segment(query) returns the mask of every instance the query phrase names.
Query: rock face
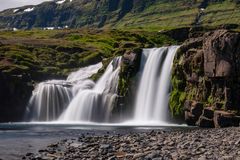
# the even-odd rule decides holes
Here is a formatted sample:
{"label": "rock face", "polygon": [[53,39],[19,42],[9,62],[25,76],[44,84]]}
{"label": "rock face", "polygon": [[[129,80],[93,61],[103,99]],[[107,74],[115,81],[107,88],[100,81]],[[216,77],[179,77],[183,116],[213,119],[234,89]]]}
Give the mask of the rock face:
{"label": "rock face", "polygon": [[238,62],[236,61],[237,55],[240,51],[238,50],[239,40],[239,33],[230,33],[225,30],[220,30],[217,32],[209,33],[205,35],[204,44],[203,43],[204,63],[204,72],[207,77],[214,78],[221,78],[233,76],[232,74],[237,74],[237,70],[235,70],[238,66]]}
{"label": "rock face", "polygon": [[23,117],[25,110],[25,106],[27,105],[29,98],[31,95],[33,88],[31,84],[31,80],[27,76],[23,75],[9,75],[2,73],[0,73],[0,101],[1,99],[0,106],[0,122],[5,122],[20,121],[24,118]]}
{"label": "rock face", "polygon": [[[208,32],[200,37],[187,40],[180,49],[174,63],[173,78],[172,77],[173,85],[173,91],[171,95],[171,107],[173,114],[178,115],[183,114],[183,109],[179,106],[185,106],[185,119],[188,124],[193,125],[198,125],[204,127],[216,127],[239,126],[239,119],[236,114],[240,111],[240,73],[239,69],[240,65],[240,34],[237,32],[232,32],[225,30],[215,30],[217,31]],[[178,99],[182,99],[177,105],[172,101]]]}
{"label": "rock face", "polygon": [[124,119],[123,115],[127,117],[131,116],[132,113],[134,108],[131,106],[134,106],[134,95],[136,95],[137,86],[136,82],[136,76],[138,72],[140,67],[140,63],[141,59],[142,49],[138,48],[134,48],[136,49],[124,51],[125,52],[122,57],[123,59],[120,72],[119,75],[118,94],[119,96],[117,100],[117,104],[114,108],[113,113],[115,116],[113,117],[118,117],[118,118],[113,120],[115,120],[120,121]]}

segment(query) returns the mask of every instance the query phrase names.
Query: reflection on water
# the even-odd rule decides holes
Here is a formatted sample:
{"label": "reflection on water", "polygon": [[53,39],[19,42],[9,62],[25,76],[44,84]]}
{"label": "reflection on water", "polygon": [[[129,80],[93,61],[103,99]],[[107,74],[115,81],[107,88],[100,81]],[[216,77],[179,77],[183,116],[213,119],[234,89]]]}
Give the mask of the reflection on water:
{"label": "reflection on water", "polygon": [[7,159],[12,160],[19,159],[27,153],[30,152],[36,153],[40,149],[45,148],[49,144],[57,142],[62,139],[69,138],[76,138],[82,134],[97,135],[101,135],[109,133],[112,134],[124,134],[132,132],[146,132],[153,129],[170,130],[179,130],[192,129],[184,125],[172,126],[143,125],[141,126],[134,125],[114,124],[98,124],[94,123],[90,124],[62,124],[51,122],[53,123],[8,123],[0,124],[0,159]]}

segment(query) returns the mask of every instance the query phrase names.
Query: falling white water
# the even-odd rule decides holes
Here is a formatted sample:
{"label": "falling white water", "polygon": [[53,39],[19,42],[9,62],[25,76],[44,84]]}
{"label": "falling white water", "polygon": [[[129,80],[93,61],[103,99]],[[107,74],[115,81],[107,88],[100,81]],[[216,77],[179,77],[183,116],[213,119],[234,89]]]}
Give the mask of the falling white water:
{"label": "falling white water", "polygon": [[77,72],[73,72],[68,76],[67,81],[68,82],[73,84],[72,90],[73,94],[75,97],[79,90],[90,89],[92,89],[94,87],[95,83],[91,80],[89,79],[93,74],[97,73],[99,69],[103,67],[103,65],[101,61],[100,63],[93,65],[88,66],[83,68],[80,68]]}
{"label": "falling white water", "polygon": [[63,122],[74,121],[83,121],[87,122],[94,121],[100,122],[107,121],[109,120],[113,105],[116,96],[118,84],[118,74],[120,70],[121,58],[122,57],[117,57],[109,64],[105,72],[101,78],[100,78],[96,84],[93,89],[87,89],[79,90],[78,93],[74,98],[69,105],[67,109],[59,119],[59,121],[65,121]]}
{"label": "falling white water", "polygon": [[169,47],[166,47],[150,49],[144,49],[142,57],[142,61],[141,63],[142,69],[142,73],[135,104],[134,121],[140,121],[145,122],[150,121],[156,121],[160,123],[158,124],[163,124],[167,122],[168,112],[169,93],[170,87],[171,70],[175,54],[177,52],[178,46],[173,46]]}
{"label": "falling white water", "polygon": [[[120,68],[121,61],[121,57],[117,57],[109,64],[105,72],[96,84],[92,80],[88,79],[102,67],[102,63],[80,69],[80,70],[69,75],[66,81],[56,81],[56,80],[40,83],[34,91],[28,107],[28,113],[31,113],[32,120],[39,121],[45,121],[58,120],[59,123],[71,123],[78,122],[82,123],[95,122],[110,122],[112,110],[116,102]],[[166,125],[168,116],[168,106],[170,86],[170,79],[173,60],[178,47],[179,46],[172,46],[170,47],[166,47],[150,49],[144,49],[141,61],[141,65],[140,69],[141,77],[136,98],[134,114],[132,123],[136,124],[148,124],[156,121],[158,125]]]}
{"label": "falling white water", "polygon": [[43,82],[37,85],[29,102],[27,114],[27,118],[29,119],[29,118],[35,121],[49,121],[57,119],[58,117],[67,106],[72,98],[72,94],[70,89],[69,89],[67,85],[69,85],[64,81],[56,80],[53,80],[49,81]]}
{"label": "falling white water", "polygon": [[96,65],[91,65],[87,67],[81,68],[79,70],[75,72],[73,72],[68,76],[67,81],[70,82],[77,82],[81,80],[84,80],[90,77],[94,74],[97,73],[100,68],[102,68],[103,65],[101,61],[100,63],[94,64]]}
{"label": "falling white water", "polygon": [[81,68],[76,72],[71,73],[68,77],[67,80],[52,80],[39,83],[33,92],[32,96],[27,107],[26,113],[25,116],[26,120],[41,121],[48,121],[57,120],[59,117],[69,104],[72,99],[76,94],[79,90],[90,89],[94,87],[95,83],[87,78],[91,77],[93,74],[97,73],[100,68],[102,68],[102,63],[98,63],[98,64],[88,66],[88,67]]}

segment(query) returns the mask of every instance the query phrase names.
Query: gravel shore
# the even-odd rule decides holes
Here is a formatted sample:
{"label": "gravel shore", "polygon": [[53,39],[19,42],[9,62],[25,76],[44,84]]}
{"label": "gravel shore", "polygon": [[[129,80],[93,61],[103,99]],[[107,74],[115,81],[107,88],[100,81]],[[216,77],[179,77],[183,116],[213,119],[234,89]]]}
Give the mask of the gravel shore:
{"label": "gravel shore", "polygon": [[60,140],[58,143],[51,144],[44,149],[37,152],[39,153],[28,153],[22,159],[53,159],[62,160],[60,159],[77,160],[91,159],[94,160],[101,159],[112,160],[125,159],[129,160],[144,159],[148,160],[183,159],[200,159],[198,160],[210,159],[231,160],[240,159],[240,128],[225,128],[223,129],[197,129],[177,131],[169,131],[155,130],[144,132],[137,132],[121,134],[115,134],[110,132],[103,135],[80,134],[78,138]]}

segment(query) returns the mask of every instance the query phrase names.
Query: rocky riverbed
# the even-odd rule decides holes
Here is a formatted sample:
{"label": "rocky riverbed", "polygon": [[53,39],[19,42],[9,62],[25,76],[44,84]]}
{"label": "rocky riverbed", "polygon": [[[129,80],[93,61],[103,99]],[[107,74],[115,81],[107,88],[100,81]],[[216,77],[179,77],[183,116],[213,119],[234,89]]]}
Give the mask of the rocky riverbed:
{"label": "rocky riverbed", "polygon": [[82,134],[77,138],[69,139],[63,139],[56,143],[51,144],[44,149],[37,152],[39,153],[27,153],[22,159],[55,159],[59,160],[64,159],[75,160],[94,159],[92,160],[101,159],[117,160],[120,159],[132,159],[130,160],[139,159],[153,160],[170,159],[220,159],[225,160],[240,159],[240,128],[225,128],[223,129],[198,129],[171,131],[155,130],[144,132],[136,132],[119,134],[110,132],[103,134],[90,134],[86,133]]}

